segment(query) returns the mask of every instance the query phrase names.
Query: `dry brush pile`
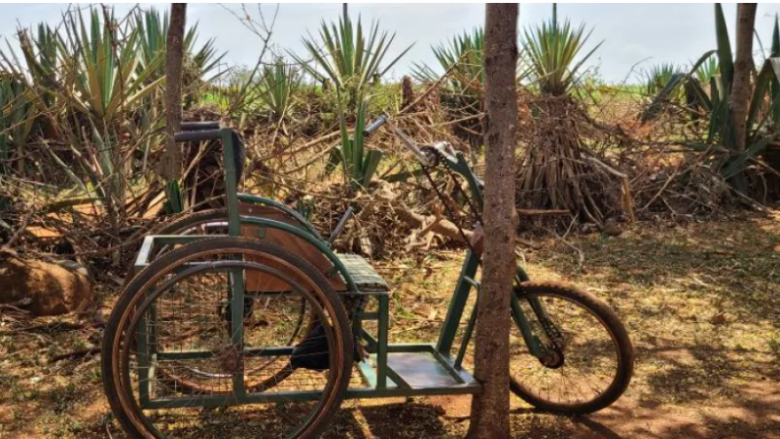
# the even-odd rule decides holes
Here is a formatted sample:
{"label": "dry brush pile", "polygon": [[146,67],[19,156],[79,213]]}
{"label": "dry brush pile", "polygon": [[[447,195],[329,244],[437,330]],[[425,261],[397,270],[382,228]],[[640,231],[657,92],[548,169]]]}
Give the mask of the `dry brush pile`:
{"label": "dry brush pile", "polygon": [[[366,122],[383,112],[392,116],[394,123],[421,144],[447,139],[482,173],[484,107],[483,32],[475,30],[433,49],[439,66],[419,65],[399,83],[382,83],[382,77],[408,49],[387,56],[394,37],[373,24],[366,32],[346,15],[307,42],[308,53],[291,57],[263,50],[254,69],[235,69],[215,79],[220,54],[211,41],[196,47],[194,27],[186,40],[184,121],[220,119],[240,131],[248,149],[241,190],[280,199],[306,215],[327,236],[349,206],[356,211],[337,247],[378,257],[391,257],[433,247],[463,246],[459,225],[469,234],[475,223],[458,187],[466,184],[444,172],[432,172],[444,203],[396,138],[384,130],[366,140],[361,134]],[[144,234],[171,214],[191,212],[221,205],[224,192],[222,155],[218,143],[195,145],[185,150],[182,175],[173,183],[155,175],[163,145],[162,70],[167,19],[154,11],[133,10],[127,17],[116,18],[109,7],[85,11],[69,10],[61,27],[42,26],[18,31],[23,60],[3,52],[0,80],[2,119],[0,139],[0,233],[4,255],[50,261],[76,259],[104,281],[120,281]],[[719,137],[712,134],[724,81],[708,61],[713,86],[696,105],[681,93],[670,93],[676,84],[696,92],[693,80],[703,61],[691,73],[653,78],[659,98],[648,100],[617,86],[583,84],[583,64],[600,45],[588,47],[588,33],[554,17],[549,22],[526,31],[516,79],[521,83],[516,200],[522,231],[569,230],[575,223],[590,223],[603,230],[616,223],[657,218],[683,219],[729,212],[733,206],[759,206],[750,194],[735,192],[732,177],[720,171],[734,161],[756,170],[761,157],[720,154]],[[247,19],[243,22],[267,43],[274,23]],[[773,113],[765,91],[757,90],[757,114]],[[616,105],[630,108],[616,117]],[[714,156],[729,159],[715,167]]]}

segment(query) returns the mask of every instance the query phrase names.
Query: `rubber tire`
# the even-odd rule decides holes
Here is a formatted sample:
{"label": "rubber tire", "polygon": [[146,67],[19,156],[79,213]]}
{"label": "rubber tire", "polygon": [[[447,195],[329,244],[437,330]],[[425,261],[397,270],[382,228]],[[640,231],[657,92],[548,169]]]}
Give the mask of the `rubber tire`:
{"label": "rubber tire", "polygon": [[119,394],[121,384],[114,381],[114,362],[113,347],[115,338],[124,335],[118,333],[120,323],[127,312],[134,312],[130,307],[141,288],[160,271],[186,257],[195,254],[224,249],[239,250],[243,249],[259,251],[274,256],[294,265],[310,277],[313,283],[319,285],[325,297],[332,307],[331,319],[337,321],[339,327],[333,334],[342,337],[344,349],[341,364],[336,366],[340,371],[329,402],[321,409],[313,423],[314,427],[309,429],[309,435],[297,438],[315,438],[319,435],[339,409],[350,381],[354,351],[350,325],[343,305],[322,274],[301,258],[278,246],[246,238],[216,236],[191,243],[171,251],[163,255],[136,275],[122,292],[106,325],[101,348],[101,368],[104,390],[113,413],[128,434],[133,437],[140,438],[154,437],[151,432],[143,434],[133,422],[123,406]]}
{"label": "rubber tire", "polygon": [[[149,235],[180,235],[182,231],[201,224],[218,221],[228,221],[228,212],[227,208],[215,208],[176,217],[171,221],[162,224],[150,231]],[[261,385],[252,387],[252,391],[259,391],[272,387],[266,384],[270,382],[278,383],[289,375],[292,371],[288,371],[287,375],[282,372],[274,376],[269,378]],[[134,276],[134,266],[131,267],[122,285],[123,290]],[[307,333],[313,322],[309,322],[304,328],[304,333]],[[226,235],[212,235],[215,236],[228,236]],[[184,386],[188,384],[179,382]]]}
{"label": "rubber tire", "polygon": [[540,399],[533,395],[526,392],[515,378],[510,375],[510,389],[516,395],[539,410],[553,413],[573,415],[581,415],[595,412],[605,408],[615,402],[625,391],[629,385],[632,378],[635,358],[632,344],[627,331],[617,315],[608,305],[591,294],[568,285],[551,282],[536,283],[532,282],[524,282],[514,291],[520,300],[527,296],[538,295],[549,295],[561,297],[577,303],[590,311],[599,318],[612,335],[618,348],[618,371],[617,376],[608,389],[599,397],[585,404],[578,406],[556,404]]}
{"label": "rubber tire", "polygon": [[[177,217],[170,221],[162,223],[148,231],[147,235],[179,235],[181,230],[192,227],[199,224],[222,219],[227,220],[227,211],[224,207],[218,209],[214,209],[202,211]],[[135,270],[135,265],[131,265],[126,275],[120,289],[124,290],[125,288],[136,275]]]}

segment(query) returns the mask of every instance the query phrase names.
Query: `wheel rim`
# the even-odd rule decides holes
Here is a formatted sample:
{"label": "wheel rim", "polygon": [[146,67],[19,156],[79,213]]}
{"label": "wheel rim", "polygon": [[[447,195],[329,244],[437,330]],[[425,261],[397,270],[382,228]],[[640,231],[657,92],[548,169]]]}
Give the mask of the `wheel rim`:
{"label": "wheel rim", "polygon": [[[520,299],[521,309],[528,320],[533,332],[545,347],[546,353],[539,358],[531,354],[518,326],[513,324],[510,334],[510,376],[515,389],[536,403],[541,403],[562,409],[571,409],[592,404],[605,396],[618,381],[621,365],[620,349],[616,336],[599,316],[581,304],[567,297],[547,293],[525,295]],[[542,320],[534,311],[528,299],[538,299],[562,337],[551,336],[543,328]]]}
{"label": "wheel rim", "polygon": [[[187,365],[173,364],[176,369],[185,371],[186,375],[178,374],[168,368],[161,368],[156,371],[162,378],[161,383],[170,387],[177,391],[197,394],[207,392],[225,394],[229,392],[203,388],[198,379],[191,379],[187,377],[200,377],[204,379],[209,378],[210,373],[186,366]],[[293,372],[283,361],[276,359],[264,364],[260,364],[244,372],[247,377],[246,387],[254,391],[262,391],[273,387],[286,378]],[[215,212],[215,214],[200,219],[192,224],[184,224],[173,230],[165,230],[163,234],[184,236],[193,234],[200,235],[218,235],[223,236],[228,234],[228,221],[222,217],[227,214],[223,212]],[[300,310],[296,325],[289,335],[286,345],[293,345],[301,339],[307,332],[311,324],[311,319],[306,319],[306,299],[300,299]],[[154,256],[155,260],[164,254],[176,248],[176,246],[163,245]],[[276,372],[268,373],[271,365],[276,365]]]}
{"label": "wheel rim", "polygon": [[[138,372],[147,368],[140,365],[140,356],[133,345],[139,341],[132,337],[133,343],[115,343],[119,368],[114,374],[121,377],[120,398],[125,409],[139,429],[160,438],[189,437],[194,434],[202,438],[210,428],[221,437],[241,437],[250,432],[254,438],[262,431],[262,437],[284,438],[295,437],[312,426],[319,415],[334,398],[333,389],[340,377],[339,367],[333,367],[325,372],[287,369],[285,379],[276,382],[272,392],[267,388],[248,388],[247,393],[253,398],[254,404],[235,407],[239,399],[233,396],[225,398],[221,406],[232,406],[228,409],[210,410],[187,408],[140,409],[140,384]],[[135,334],[141,323],[149,318],[153,304],[157,320],[168,323],[173,328],[148,330],[144,341],[149,346],[150,334],[155,332],[154,345],[158,351],[170,353],[170,347],[178,345],[179,353],[191,347],[172,336],[187,332],[180,322],[197,322],[202,346],[213,354],[206,362],[189,367],[185,371],[198,370],[197,386],[189,386],[201,392],[193,396],[200,398],[231,394],[229,388],[240,369],[233,366],[234,362],[248,362],[249,358],[228,349],[231,343],[218,343],[222,331],[213,330],[213,326],[221,324],[213,317],[207,317],[206,306],[187,306],[182,298],[188,293],[182,286],[185,279],[202,284],[204,273],[213,276],[222,272],[213,267],[192,270],[156,283],[156,287],[125,321],[123,333]],[[306,302],[311,314],[321,321],[328,322],[324,327],[328,355],[331,365],[343,361],[340,350],[343,346],[331,325],[335,321],[320,299],[310,292],[311,286],[301,287],[300,282],[279,270],[279,259],[273,268],[255,262],[221,261],[219,268],[229,271],[240,267],[243,271],[256,270],[285,280]],[[156,399],[165,398],[172,394],[182,394],[181,389],[154,385]],[[165,364],[162,368],[182,378],[194,379],[177,368],[177,364]],[[284,392],[305,391],[313,394],[308,401],[301,402]],[[163,302],[165,297],[181,305],[174,311],[164,309]],[[289,340],[288,335],[282,331],[274,331],[276,340]],[[159,374],[149,374],[150,384]],[[178,328],[173,322],[172,317],[178,317]],[[152,366],[163,364],[159,357]],[[245,367],[256,372],[258,368]]]}

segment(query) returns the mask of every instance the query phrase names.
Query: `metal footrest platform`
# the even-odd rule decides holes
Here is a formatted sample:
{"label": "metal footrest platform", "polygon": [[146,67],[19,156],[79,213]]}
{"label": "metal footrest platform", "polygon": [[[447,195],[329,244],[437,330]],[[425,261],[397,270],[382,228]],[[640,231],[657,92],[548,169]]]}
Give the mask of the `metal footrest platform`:
{"label": "metal footrest platform", "polygon": [[446,387],[461,384],[432,354],[424,352],[402,352],[388,354],[388,366],[407,384],[413,389],[417,388],[436,387]]}
{"label": "metal footrest platform", "polygon": [[359,255],[353,254],[337,254],[338,258],[344,265],[352,277],[359,290],[359,293],[374,295],[388,294],[390,290],[388,285],[385,281],[373,268],[366,259]]}
{"label": "metal footrest platform", "polygon": [[[366,387],[350,387],[347,393],[348,398],[366,398],[400,396],[474,394],[480,391],[481,387],[467,371],[453,366],[452,360],[440,354],[433,345],[423,344],[389,344],[384,367],[381,354],[371,354],[367,360],[358,363],[358,370]],[[387,378],[385,386],[381,378],[384,374]]]}

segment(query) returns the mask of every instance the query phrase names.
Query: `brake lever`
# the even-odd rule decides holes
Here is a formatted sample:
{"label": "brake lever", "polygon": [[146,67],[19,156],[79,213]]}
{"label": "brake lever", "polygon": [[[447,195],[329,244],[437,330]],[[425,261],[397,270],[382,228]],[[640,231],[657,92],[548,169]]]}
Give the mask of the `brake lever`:
{"label": "brake lever", "polygon": [[449,142],[445,141],[440,141],[435,143],[432,147],[442,156],[448,160],[454,163],[458,162],[457,157],[457,153]]}
{"label": "brake lever", "polygon": [[354,208],[350,205],[347,210],[342,217],[331,235],[328,240],[329,246],[332,246],[335,241],[343,231],[349,218],[352,214],[354,212]]}

